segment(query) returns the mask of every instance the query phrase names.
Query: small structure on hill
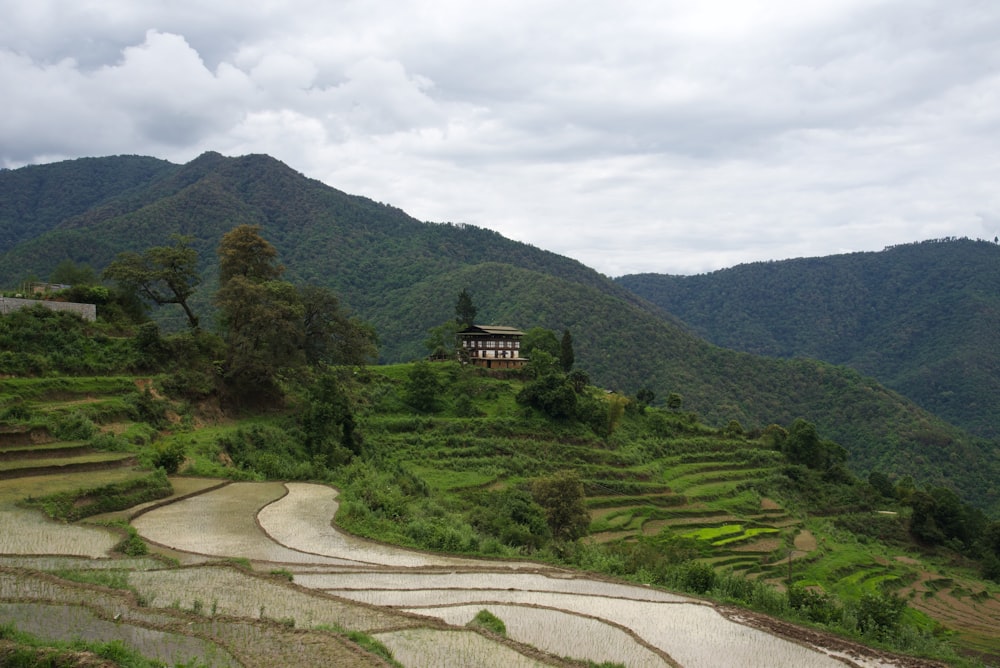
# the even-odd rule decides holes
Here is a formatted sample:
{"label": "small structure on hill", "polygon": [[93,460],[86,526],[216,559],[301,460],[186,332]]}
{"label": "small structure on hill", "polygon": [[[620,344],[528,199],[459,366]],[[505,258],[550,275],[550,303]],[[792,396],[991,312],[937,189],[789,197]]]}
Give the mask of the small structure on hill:
{"label": "small structure on hill", "polygon": [[520,356],[521,342],[524,333],[513,327],[493,325],[471,325],[457,333],[460,355],[473,365],[491,369],[520,369],[528,359]]}

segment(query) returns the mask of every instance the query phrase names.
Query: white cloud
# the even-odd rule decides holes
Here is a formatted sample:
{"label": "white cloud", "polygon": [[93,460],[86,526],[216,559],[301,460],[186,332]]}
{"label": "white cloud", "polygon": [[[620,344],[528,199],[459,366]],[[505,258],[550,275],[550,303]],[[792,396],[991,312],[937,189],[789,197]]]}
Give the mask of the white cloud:
{"label": "white cloud", "polygon": [[630,1],[615,4],[517,1],[293,2],[134,3],[129,0],[92,0],[75,3],[0,1],[5,20],[0,26],[0,164],[9,166],[86,155],[140,152],[185,162],[204,150],[269,153],[338,188],[395,204],[421,219],[473,223],[576,258],[610,275],[639,271],[694,272],[755,260],[871,249],[934,236],[997,235],[1000,104],[1000,7],[968,0],[778,2],[774,0]]}

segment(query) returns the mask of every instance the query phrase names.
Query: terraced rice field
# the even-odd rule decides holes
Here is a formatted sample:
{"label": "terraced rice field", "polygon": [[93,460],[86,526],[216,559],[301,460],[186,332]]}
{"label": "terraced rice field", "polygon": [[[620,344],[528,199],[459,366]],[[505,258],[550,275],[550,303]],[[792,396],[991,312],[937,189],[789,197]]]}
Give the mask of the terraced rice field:
{"label": "terraced rice field", "polygon": [[[5,543],[0,569],[0,614],[31,620],[58,618],[89,636],[108,638],[125,627],[151,656],[195,657],[209,665],[380,665],[382,661],[337,632],[315,630],[321,627],[360,630],[383,642],[405,666],[449,665],[508,666],[568,665],[565,658],[643,666],[717,666],[721,655],[729,666],[844,666],[834,651],[801,644],[728,619],[704,602],[642,587],[595,579],[531,563],[462,559],[372,545],[337,532],[330,523],[337,507],[334,489],[310,484],[234,483],[144,510],[133,523],[148,540],[185,556],[186,567],[169,567],[148,559],[126,572],[133,593],[71,582],[15,566],[20,552],[51,556],[36,565],[108,569],[111,547],[93,537],[113,534],[97,527],[55,525],[35,513],[18,514],[8,504],[0,517],[38,535],[33,544]],[[489,609],[507,624],[508,638],[499,638],[463,627],[482,608]],[[81,530],[94,542],[67,549],[64,531]],[[853,661],[858,666],[893,665],[873,655]],[[252,560],[254,571],[224,561],[233,557]],[[276,569],[294,578],[265,575]]]}
{"label": "terraced rice field", "polygon": [[[597,542],[629,541],[640,535],[653,536],[667,529],[679,535],[701,541],[710,549],[713,556],[706,558],[706,562],[720,569],[756,575],[770,573],[792,549],[791,544],[801,527],[801,522],[772,499],[762,498],[749,488],[748,482],[766,480],[778,463],[774,452],[748,450],[743,443],[718,441],[703,443],[695,441],[690,452],[678,452],[665,459],[658,475],[667,491],[627,497],[608,495],[588,498],[592,520],[590,540]],[[799,557],[805,553],[796,546],[794,556]]]}

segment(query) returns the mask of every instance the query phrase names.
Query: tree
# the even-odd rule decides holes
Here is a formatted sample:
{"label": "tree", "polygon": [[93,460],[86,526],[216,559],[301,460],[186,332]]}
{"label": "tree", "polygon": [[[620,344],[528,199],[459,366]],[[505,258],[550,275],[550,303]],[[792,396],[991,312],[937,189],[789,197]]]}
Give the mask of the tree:
{"label": "tree", "polygon": [[741,423],[735,419],[731,419],[722,433],[728,438],[737,439],[742,439],[745,435],[745,431]]}
{"label": "tree", "polygon": [[873,471],[869,473],[868,482],[877,493],[884,498],[890,499],[894,497],[895,493],[895,489],[891,481],[887,475],[879,471]]}
{"label": "tree", "polygon": [[218,249],[220,264],[220,287],[216,294],[216,303],[220,310],[225,331],[226,357],[223,373],[223,381],[234,396],[240,399],[273,397],[279,394],[276,381],[278,375],[284,368],[305,362],[303,324],[305,312],[299,294],[290,283],[278,280],[284,268],[275,263],[276,249],[258,234],[259,226],[242,225],[223,236]]}
{"label": "tree", "polygon": [[305,444],[309,453],[314,459],[318,458],[328,467],[338,464],[361,452],[361,442],[347,398],[334,375],[327,373],[320,377],[310,389],[308,395],[308,403],[300,416],[300,420],[305,437]]}
{"label": "tree", "polygon": [[477,310],[467,289],[463,288],[458,297],[455,309],[456,317],[456,322],[460,328],[464,328],[472,326],[475,321]]}
{"label": "tree", "polygon": [[814,424],[800,418],[794,421],[789,430],[788,436],[784,444],[784,453],[791,462],[805,465],[810,468],[817,469],[822,468],[823,456],[819,437]]}
{"label": "tree", "polygon": [[285,269],[276,262],[277,252],[269,242],[261,237],[257,226],[242,225],[223,236],[218,249],[220,265],[220,287],[216,294],[216,303],[220,310],[226,346],[223,381],[236,399],[279,397],[278,380],[282,373],[293,371],[305,365],[364,364],[377,354],[375,331],[366,324],[347,316],[334,293],[325,288],[310,286],[299,289],[280,278]]}
{"label": "tree", "polygon": [[643,411],[655,401],[655,392],[647,386],[644,386],[637,391],[636,396],[636,401],[641,411]]}
{"label": "tree", "polygon": [[681,408],[683,404],[683,399],[682,395],[676,392],[670,392],[666,400],[666,407],[673,412],[678,412]]}
{"label": "tree", "polygon": [[549,375],[558,374],[557,361],[555,357],[546,351],[536,348],[532,353],[528,361],[525,366],[525,372],[533,378],[538,379]]}
{"label": "tree", "polygon": [[136,292],[144,298],[158,305],[175,304],[181,306],[188,320],[189,327],[194,330],[199,329],[199,320],[187,302],[201,281],[197,268],[197,253],[191,246],[192,238],[173,234],[174,245],[150,248],[141,255],[133,252],[122,253],[104,270],[104,276],[119,283],[122,289]]}
{"label": "tree", "polygon": [[435,370],[429,362],[421,361],[414,364],[408,375],[404,390],[406,402],[418,411],[427,412],[437,411],[439,404],[439,397],[442,391],[442,385]]}
{"label": "tree", "polygon": [[432,358],[439,359],[454,359],[456,352],[461,352],[456,350],[456,334],[461,329],[461,325],[455,320],[449,320],[436,327],[431,328],[428,332],[428,338],[424,340],[424,344]]}
{"label": "tree", "polygon": [[222,314],[225,329],[226,357],[222,379],[236,397],[243,399],[254,397],[264,398],[278,396],[277,377],[284,369],[304,363],[304,341],[302,323],[304,312],[297,292],[292,284],[281,281],[268,281],[256,283],[238,275],[230,279],[217,293],[216,302]]}
{"label": "tree", "polygon": [[567,374],[567,379],[577,394],[582,394],[590,383],[590,377],[585,371],[578,369]]}
{"label": "tree", "polygon": [[284,271],[284,266],[276,264],[277,252],[274,246],[260,235],[260,225],[240,225],[223,236],[218,247],[219,267],[219,284],[223,285],[236,276],[241,276],[255,282],[278,279]]}
{"label": "tree", "polygon": [[821,440],[813,424],[800,418],[793,422],[783,443],[782,450],[791,463],[802,464],[811,469],[835,473],[846,462],[847,452],[843,447],[831,441]]}
{"label": "tree", "polygon": [[347,315],[343,310],[335,293],[324,287],[306,286],[298,290],[303,310],[303,340],[306,363],[332,365],[340,364],[355,365],[364,365],[377,356],[377,336],[371,326]]}
{"label": "tree", "polygon": [[568,329],[565,329],[562,336],[560,343],[559,364],[564,373],[569,373],[572,368],[575,361],[575,357],[573,347],[572,337]]}
{"label": "tree", "polygon": [[560,355],[560,342],[553,331],[540,327],[533,327],[525,332],[521,342],[521,355],[531,358],[536,350],[541,350],[551,355],[554,359],[558,360]]}
{"label": "tree", "polygon": [[535,480],[532,486],[532,496],[535,502],[544,509],[547,522],[555,539],[571,541],[586,535],[590,522],[589,514],[586,510],[584,488],[578,474],[574,471],[561,471],[551,476]]}
{"label": "tree", "polygon": [[87,264],[78,264],[69,258],[60,262],[53,271],[50,277],[50,283],[62,285],[79,286],[91,286],[97,284],[97,276],[93,268]]}
{"label": "tree", "polygon": [[576,416],[577,396],[573,388],[564,375],[556,373],[551,373],[542,376],[526,384],[516,396],[516,400],[519,404],[530,406],[541,411],[551,418],[560,419],[570,418]]}

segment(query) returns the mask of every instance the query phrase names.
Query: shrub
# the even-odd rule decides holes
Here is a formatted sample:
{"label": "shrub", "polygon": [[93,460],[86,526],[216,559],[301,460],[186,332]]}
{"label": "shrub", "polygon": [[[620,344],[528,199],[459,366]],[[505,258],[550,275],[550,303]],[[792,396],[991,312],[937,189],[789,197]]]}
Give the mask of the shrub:
{"label": "shrub", "polygon": [[704,594],[715,588],[717,575],[715,571],[710,565],[699,562],[692,562],[685,565],[682,575],[682,585],[685,590],[698,594]]}
{"label": "shrub", "polygon": [[907,606],[905,600],[894,594],[888,593],[867,593],[863,594],[857,605],[857,625],[862,634],[884,637],[889,635],[897,629],[903,613]]}
{"label": "shrub", "polygon": [[108,432],[102,432],[90,439],[90,446],[97,450],[117,452],[127,451],[130,444],[126,439],[118,435]]}
{"label": "shrub", "polygon": [[800,613],[807,620],[818,623],[827,624],[836,619],[840,611],[836,601],[824,592],[814,590],[798,585],[789,588],[787,594],[789,606]]}
{"label": "shrub", "polygon": [[171,495],[173,490],[164,472],[160,470],[144,478],[129,480],[94,488],[61,493],[30,499],[26,504],[40,508],[53,518],[68,521],[74,521],[97,514],[129,508],[140,503],[159,499]]}
{"label": "shrub", "polygon": [[32,416],[30,410],[18,402],[12,406],[6,408],[0,415],[0,420],[11,422],[29,422]]}
{"label": "shrub", "polygon": [[134,527],[130,526],[125,526],[127,535],[115,548],[115,550],[128,556],[143,556],[149,553],[148,547]]}
{"label": "shrub", "polygon": [[504,622],[486,609],[481,609],[467,625],[471,628],[481,628],[498,635],[506,636],[506,627]]}
{"label": "shrub", "polygon": [[169,445],[158,447],[153,458],[153,465],[157,468],[162,469],[168,474],[176,474],[185,458],[185,448],[182,442],[175,441]]}
{"label": "shrub", "polygon": [[56,417],[51,427],[51,432],[57,439],[69,441],[78,440],[88,440],[94,436],[97,430],[93,422],[81,413],[76,410],[66,415]]}

